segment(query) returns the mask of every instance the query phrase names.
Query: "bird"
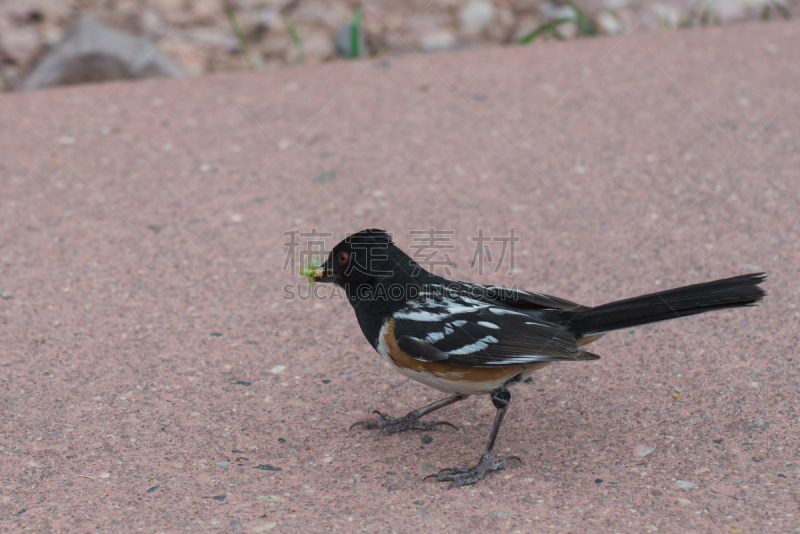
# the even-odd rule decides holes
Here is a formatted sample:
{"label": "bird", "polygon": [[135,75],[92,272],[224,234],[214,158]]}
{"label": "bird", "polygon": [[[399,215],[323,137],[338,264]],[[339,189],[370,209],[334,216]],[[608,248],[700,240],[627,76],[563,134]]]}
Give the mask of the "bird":
{"label": "bird", "polygon": [[591,307],[549,295],[501,286],[475,284],[440,277],[428,271],[395,244],[390,234],[381,229],[367,229],[349,235],[332,249],[324,262],[312,271],[313,281],[338,285],[350,303],[363,334],[381,358],[402,375],[450,395],[399,418],[375,410],[378,419],[359,421],[349,428],[379,429],[385,435],[412,429],[433,430],[442,425],[456,426],[444,421],[420,421],[422,417],[474,395],[489,395],[496,412],[486,447],[475,465],[443,469],[427,478],[449,483],[448,488],[474,484],[488,473],[507,468],[509,460],[523,461],[517,456],[496,458],[494,448],[500,428],[511,402],[511,386],[532,381],[531,374],[554,362],[599,360],[598,356],[583,348],[609,332],[710,311],[756,305],[766,294],[759,286],[766,278],[766,273],[753,273],[676,288]]}

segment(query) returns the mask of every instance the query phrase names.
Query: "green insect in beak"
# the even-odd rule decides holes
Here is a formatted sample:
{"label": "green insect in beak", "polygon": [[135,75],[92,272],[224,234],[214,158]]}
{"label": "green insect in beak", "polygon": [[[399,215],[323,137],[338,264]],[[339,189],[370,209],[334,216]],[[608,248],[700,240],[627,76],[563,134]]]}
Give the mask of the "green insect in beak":
{"label": "green insect in beak", "polygon": [[321,264],[319,256],[317,256],[311,260],[304,260],[303,266],[300,270],[300,274],[308,279],[309,284],[313,285],[315,280],[314,277],[315,272],[320,268]]}

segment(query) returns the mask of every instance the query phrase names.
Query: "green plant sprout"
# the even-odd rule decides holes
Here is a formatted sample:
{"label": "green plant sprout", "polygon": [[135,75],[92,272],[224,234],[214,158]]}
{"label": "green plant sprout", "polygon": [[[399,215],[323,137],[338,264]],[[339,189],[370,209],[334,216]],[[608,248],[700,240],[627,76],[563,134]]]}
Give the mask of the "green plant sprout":
{"label": "green plant sprout", "polygon": [[556,29],[559,25],[573,21],[569,18],[558,18],[550,21],[539,26],[539,27],[517,40],[518,44],[527,44],[529,43],[544,33],[550,33],[557,38],[561,36],[557,34]]}
{"label": "green plant sprout", "polygon": [[236,19],[235,15],[231,6],[228,2],[224,2],[222,7],[225,15],[236,37],[240,47],[245,56],[248,66],[251,71],[255,71],[256,69],[255,65],[252,60],[246,40]]}
{"label": "green plant sprout", "polygon": [[573,12],[573,17],[564,17],[551,20],[541,25],[532,31],[517,40],[517,44],[527,44],[543,34],[548,33],[560,40],[564,40],[564,37],[556,31],[560,25],[571,22],[575,24],[578,30],[579,35],[583,37],[597,36],[597,30],[594,24],[580,9],[574,2],[569,2],[569,6]]}
{"label": "green plant sprout", "polygon": [[360,8],[355,11],[350,24],[350,50],[349,59],[355,59],[360,57],[361,30],[360,25],[362,13],[361,8]]}
{"label": "green plant sprout", "polygon": [[584,14],[574,2],[569,2],[570,7],[574,13],[574,21],[578,29],[581,36],[597,36],[597,30],[591,19]]}
{"label": "green plant sprout", "polygon": [[297,62],[300,63],[304,62],[305,58],[304,48],[301,39],[297,30],[293,23],[288,18],[284,18],[284,23],[288,31],[297,52]]}
{"label": "green plant sprout", "polygon": [[761,21],[765,22],[769,21],[770,17],[771,8],[774,6],[777,11],[782,15],[784,19],[789,20],[791,17],[791,13],[788,9],[785,4],[775,1],[771,1],[763,6],[761,13]]}

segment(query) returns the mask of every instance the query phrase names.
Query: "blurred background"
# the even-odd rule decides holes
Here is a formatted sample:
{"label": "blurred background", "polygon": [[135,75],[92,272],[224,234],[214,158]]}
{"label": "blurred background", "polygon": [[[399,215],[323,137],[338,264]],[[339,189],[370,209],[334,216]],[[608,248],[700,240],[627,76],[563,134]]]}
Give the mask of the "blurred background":
{"label": "blurred background", "polygon": [[527,44],[543,39],[573,39],[640,31],[686,31],[699,26],[724,26],[746,21],[769,21],[799,14],[800,0],[576,0],[572,2],[557,0],[372,0],[368,2],[349,0],[1,0],[0,5],[0,90],[19,90],[103,80],[157,76],[183,76],[231,70],[262,70],[285,64],[315,64],[347,58],[383,56],[477,46]]}

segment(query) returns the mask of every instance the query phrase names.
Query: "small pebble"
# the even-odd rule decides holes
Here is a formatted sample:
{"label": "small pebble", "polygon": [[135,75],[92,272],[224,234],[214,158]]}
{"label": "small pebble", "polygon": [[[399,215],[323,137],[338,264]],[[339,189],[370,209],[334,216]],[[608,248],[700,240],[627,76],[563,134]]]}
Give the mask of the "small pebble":
{"label": "small pebble", "polygon": [[655,448],[650,447],[646,447],[640,444],[637,448],[636,453],[638,456],[643,457],[648,455],[655,451]]}
{"label": "small pebble", "polygon": [[268,471],[282,471],[282,468],[273,466],[270,464],[261,464],[254,467],[256,469]]}

